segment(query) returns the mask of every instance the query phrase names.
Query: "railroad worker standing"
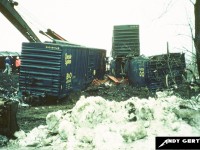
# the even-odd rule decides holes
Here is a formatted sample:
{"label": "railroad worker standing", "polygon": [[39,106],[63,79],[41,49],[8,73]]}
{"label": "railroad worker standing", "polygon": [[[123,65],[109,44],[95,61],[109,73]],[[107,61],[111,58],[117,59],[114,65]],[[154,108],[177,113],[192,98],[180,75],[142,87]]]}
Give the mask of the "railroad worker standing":
{"label": "railroad worker standing", "polygon": [[18,56],[16,57],[15,66],[17,70],[17,73],[19,73],[21,64],[21,61]]}
{"label": "railroad worker standing", "polygon": [[7,72],[9,76],[11,73],[11,66],[12,64],[11,59],[8,55],[5,59],[5,69],[3,73]]}

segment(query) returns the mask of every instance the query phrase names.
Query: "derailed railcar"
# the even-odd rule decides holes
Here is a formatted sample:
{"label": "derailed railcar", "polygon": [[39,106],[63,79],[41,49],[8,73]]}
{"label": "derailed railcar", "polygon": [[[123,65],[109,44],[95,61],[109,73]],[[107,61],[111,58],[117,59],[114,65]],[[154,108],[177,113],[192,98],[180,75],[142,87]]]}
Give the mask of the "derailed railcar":
{"label": "derailed railcar", "polygon": [[147,66],[149,59],[145,57],[141,56],[137,56],[139,57],[134,57],[128,60],[127,60],[125,68],[126,68],[126,73],[130,84],[136,87],[145,87],[147,84],[147,78],[148,66]]}
{"label": "derailed railcar", "polygon": [[183,53],[168,53],[170,54],[165,54],[152,56],[148,58],[142,57],[142,56],[130,58],[126,63],[126,71],[129,82],[132,86],[141,87],[148,87],[148,89],[152,92],[154,92],[158,90],[161,90],[182,84],[183,80],[183,78],[185,75],[186,64],[185,61],[185,54]]}
{"label": "derailed railcar", "polygon": [[140,44],[139,29],[139,25],[117,25],[113,27],[112,49],[112,54],[113,60],[111,66],[113,76],[114,75],[117,77],[125,77],[125,63],[129,57],[138,57],[140,54]]}
{"label": "derailed railcar", "polygon": [[139,56],[140,54],[140,42],[139,29],[139,25],[117,25],[113,27],[113,31],[112,46],[112,57],[114,58],[130,56]]}
{"label": "derailed railcar", "polygon": [[43,43],[22,43],[22,49],[21,60],[22,60],[20,72],[19,83],[19,89],[22,96],[27,95],[35,96],[37,97],[50,96],[58,98],[62,98],[69,94],[72,91],[81,90],[87,87],[89,83],[91,83],[94,78],[103,78],[105,71],[105,66],[106,50],[99,49],[95,48],[89,48],[81,46],[71,45],[65,44]]}
{"label": "derailed railcar", "polygon": [[168,54],[158,55],[150,57],[150,58],[147,65],[148,67],[147,77],[148,79],[147,83],[148,87],[151,91],[154,91],[166,88],[166,87],[170,87],[174,85],[180,85],[183,81],[183,77],[185,74],[186,65],[185,58],[185,54],[183,53],[170,53]]}

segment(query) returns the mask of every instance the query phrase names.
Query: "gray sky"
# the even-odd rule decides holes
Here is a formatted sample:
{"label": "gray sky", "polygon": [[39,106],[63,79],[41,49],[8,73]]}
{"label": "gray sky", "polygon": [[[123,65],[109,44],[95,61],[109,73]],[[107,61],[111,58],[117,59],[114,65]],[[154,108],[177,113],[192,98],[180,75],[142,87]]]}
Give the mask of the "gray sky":
{"label": "gray sky", "polygon": [[[171,52],[180,52],[185,47],[191,49],[191,44],[190,31],[188,25],[188,17],[193,21],[193,7],[189,0],[172,0],[171,4],[169,0],[55,0],[27,0],[29,1],[21,0],[16,0],[20,3],[17,7],[18,12],[21,14],[34,30],[37,34],[39,30],[43,30],[50,28],[58,33],[69,41],[75,43],[87,46],[89,47],[102,48],[107,50],[109,56],[112,46],[112,33],[114,25],[123,25],[140,24],[140,40],[141,54],[148,55],[160,54],[166,52],[166,43],[169,42]],[[21,51],[21,42],[28,42],[11,23],[0,13],[0,32],[1,34],[0,39],[1,43],[0,50],[15,51]],[[43,36],[39,34],[38,35],[43,41],[48,40]]]}

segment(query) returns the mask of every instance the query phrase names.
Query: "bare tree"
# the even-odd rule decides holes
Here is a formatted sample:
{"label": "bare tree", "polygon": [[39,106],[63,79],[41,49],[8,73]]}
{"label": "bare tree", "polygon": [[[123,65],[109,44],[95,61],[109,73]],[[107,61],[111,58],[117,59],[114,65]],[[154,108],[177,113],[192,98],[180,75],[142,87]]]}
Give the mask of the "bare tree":
{"label": "bare tree", "polygon": [[195,23],[195,36],[194,43],[196,50],[196,59],[198,72],[199,78],[200,76],[200,0],[196,0],[195,4],[194,2],[194,7]]}
{"label": "bare tree", "polygon": [[[188,0],[190,1],[193,6],[194,4],[194,18],[195,18],[194,22],[195,28],[194,26],[195,35],[193,35],[193,28],[189,22],[189,27],[191,32],[191,36],[193,37],[191,37],[194,43],[194,46],[196,50],[196,59],[195,63],[197,64],[198,75],[200,79],[200,0]],[[165,11],[164,12],[161,16],[167,12],[168,8],[172,3],[172,0],[170,0]]]}

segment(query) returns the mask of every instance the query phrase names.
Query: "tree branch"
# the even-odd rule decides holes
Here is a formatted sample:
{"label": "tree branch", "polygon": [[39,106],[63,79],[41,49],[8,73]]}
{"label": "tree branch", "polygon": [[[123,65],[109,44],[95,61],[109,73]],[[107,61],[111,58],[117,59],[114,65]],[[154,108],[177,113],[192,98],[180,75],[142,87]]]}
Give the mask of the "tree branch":
{"label": "tree branch", "polygon": [[184,49],[187,53],[188,52],[194,56],[195,56],[197,55],[193,52],[192,52],[183,46],[182,49],[183,47],[183,51]]}
{"label": "tree branch", "polygon": [[172,5],[173,0],[170,0],[170,1],[167,5],[165,10],[164,11],[157,19],[159,19],[168,12],[169,7]]}
{"label": "tree branch", "polygon": [[194,6],[195,4],[192,0],[189,0]]}

